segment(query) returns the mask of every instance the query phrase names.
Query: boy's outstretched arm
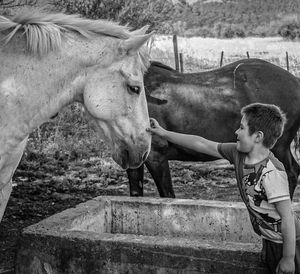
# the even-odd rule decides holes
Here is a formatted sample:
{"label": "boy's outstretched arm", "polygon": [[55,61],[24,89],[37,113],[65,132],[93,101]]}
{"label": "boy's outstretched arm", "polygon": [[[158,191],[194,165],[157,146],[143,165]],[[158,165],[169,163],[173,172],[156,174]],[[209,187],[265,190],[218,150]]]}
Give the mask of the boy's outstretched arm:
{"label": "boy's outstretched arm", "polygon": [[151,127],[146,130],[150,132],[153,134],[155,134],[173,143],[187,148],[198,152],[203,153],[219,158],[223,158],[218,151],[217,147],[219,143],[212,141],[208,140],[202,137],[194,135],[188,135],[169,131],[161,127],[158,122],[154,119],[150,117],[150,123]]}
{"label": "boy's outstretched arm", "polygon": [[294,273],[295,269],[295,265],[294,261],[295,255],[295,228],[294,217],[292,211],[291,202],[289,199],[281,201],[275,203],[276,208],[278,212],[281,217],[281,229],[283,240],[283,254],[281,259],[278,265],[276,270],[276,274],[285,273]]}

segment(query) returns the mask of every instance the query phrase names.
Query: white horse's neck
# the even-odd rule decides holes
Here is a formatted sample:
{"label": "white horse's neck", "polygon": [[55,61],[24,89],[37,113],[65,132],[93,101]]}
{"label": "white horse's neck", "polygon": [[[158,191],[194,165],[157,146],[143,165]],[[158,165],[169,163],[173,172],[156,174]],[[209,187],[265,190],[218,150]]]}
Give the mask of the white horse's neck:
{"label": "white horse's neck", "polygon": [[[86,43],[82,40],[66,42],[60,52],[53,52],[43,57],[36,57],[23,53],[24,44],[20,43],[13,43],[11,48],[8,45],[0,50],[0,62],[2,68],[0,74],[0,105],[2,108],[0,123],[0,129],[3,128],[2,132],[6,132],[6,136],[0,137],[0,145],[5,144],[11,135],[10,141],[12,146],[27,136],[34,129],[46,121],[58,112],[65,106],[75,101],[80,101],[83,88],[86,79],[85,75],[87,70],[92,69],[92,65],[101,63],[102,59],[112,58],[108,52],[110,48],[106,47],[107,38],[112,49],[116,39],[102,37],[102,39],[95,39],[94,43]],[[8,120],[8,124],[3,123],[4,118]]]}

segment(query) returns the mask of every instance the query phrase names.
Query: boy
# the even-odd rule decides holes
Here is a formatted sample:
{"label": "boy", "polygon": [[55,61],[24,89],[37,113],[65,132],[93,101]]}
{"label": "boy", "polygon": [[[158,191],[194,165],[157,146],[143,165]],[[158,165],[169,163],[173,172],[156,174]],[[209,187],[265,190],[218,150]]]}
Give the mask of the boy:
{"label": "boy", "polygon": [[282,134],[286,120],[285,116],[277,106],[265,104],[255,103],[244,107],[241,111],[242,117],[239,129],[235,133],[237,136],[237,143],[219,143],[205,139],[199,136],[187,135],[168,131],[159,126],[158,122],[154,119],[150,118],[151,128],[146,130],[171,142],[196,151],[214,156],[218,158],[224,158],[230,161],[235,167],[236,176],[241,196],[248,210],[252,225],[256,233],[262,237],[264,245],[264,256],[267,266],[271,273],[300,273],[300,220],[292,211],[288,185],[288,179],[282,163],[278,161],[270,150]]}

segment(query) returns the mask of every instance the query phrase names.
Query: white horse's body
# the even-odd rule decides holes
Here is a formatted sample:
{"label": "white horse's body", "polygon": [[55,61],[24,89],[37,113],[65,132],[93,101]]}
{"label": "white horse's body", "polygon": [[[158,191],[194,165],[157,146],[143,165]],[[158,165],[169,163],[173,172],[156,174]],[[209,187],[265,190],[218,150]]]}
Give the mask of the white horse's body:
{"label": "white horse's body", "polygon": [[124,168],[139,166],[145,159],[149,153],[151,138],[145,130],[149,125],[148,113],[143,83],[143,73],[146,68],[138,49],[148,40],[149,35],[137,35],[129,32],[126,28],[110,23],[99,21],[86,20],[61,14],[57,15],[23,15],[10,20],[0,16],[0,39],[6,38],[6,44],[2,43],[0,50],[0,186],[1,193],[0,200],[0,221],[1,221],[11,190],[11,178],[20,160],[25,147],[28,135],[37,127],[43,123],[65,106],[75,101],[83,103],[89,115],[95,122],[112,149],[114,159]]}

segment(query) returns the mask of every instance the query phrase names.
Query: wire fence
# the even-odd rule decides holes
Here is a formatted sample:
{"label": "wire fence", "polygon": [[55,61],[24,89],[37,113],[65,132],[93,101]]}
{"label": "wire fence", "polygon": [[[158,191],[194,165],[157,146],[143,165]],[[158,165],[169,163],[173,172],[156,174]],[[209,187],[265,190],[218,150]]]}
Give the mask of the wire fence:
{"label": "wire fence", "polygon": [[230,63],[246,58],[254,58],[263,59],[283,68],[297,76],[300,76],[300,59],[294,57],[290,55],[288,51],[284,51],[279,55],[275,55],[270,58],[270,56],[266,51],[262,53],[257,54],[246,51],[244,53],[234,54],[230,54],[223,50],[219,54],[214,55],[214,60],[206,58],[206,56],[200,59],[193,58],[188,55],[184,55],[184,53],[179,50],[178,46],[178,42],[177,35],[173,35],[172,39],[173,47],[173,52],[168,52],[167,56],[154,56],[152,59],[163,63],[172,67],[178,71],[183,72],[191,72],[191,70],[194,72],[204,70],[215,69],[223,66]]}

